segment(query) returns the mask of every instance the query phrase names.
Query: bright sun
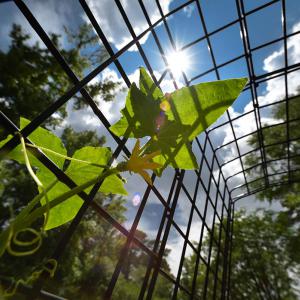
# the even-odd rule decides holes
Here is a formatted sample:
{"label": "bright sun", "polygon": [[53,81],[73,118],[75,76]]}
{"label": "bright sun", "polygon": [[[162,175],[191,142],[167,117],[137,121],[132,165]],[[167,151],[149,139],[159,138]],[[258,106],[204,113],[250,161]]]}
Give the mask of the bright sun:
{"label": "bright sun", "polygon": [[174,51],[165,56],[168,62],[169,67],[173,74],[176,77],[180,75],[182,71],[187,71],[188,67],[189,69],[190,63],[189,57],[186,53],[180,52],[176,52]]}

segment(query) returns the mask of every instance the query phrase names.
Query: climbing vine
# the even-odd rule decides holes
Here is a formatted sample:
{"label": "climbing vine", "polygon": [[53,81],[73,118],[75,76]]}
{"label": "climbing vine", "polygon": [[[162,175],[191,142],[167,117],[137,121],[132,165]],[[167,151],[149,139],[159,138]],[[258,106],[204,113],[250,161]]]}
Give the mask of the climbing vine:
{"label": "climbing vine", "polygon": [[[127,194],[121,174],[127,171],[136,173],[143,177],[148,184],[152,182],[147,170],[153,170],[159,177],[167,166],[188,170],[197,168],[197,161],[192,149],[191,143],[193,139],[217,120],[236,99],[247,82],[245,78],[203,83],[189,87],[185,87],[165,95],[154,83],[145,70],[141,67],[140,71],[139,88],[133,83],[129,89],[120,120],[110,127],[111,132],[120,137],[135,138],[136,142],[130,158],[120,162],[114,168],[110,164],[112,154],[110,149],[105,147],[84,147],[76,151],[72,157],[67,157],[67,152],[60,138],[45,128],[39,127],[25,139],[22,135],[22,130],[31,122],[24,118],[20,118],[20,131],[16,133],[20,140],[20,144],[4,157],[25,165],[29,174],[33,179],[38,187],[39,193],[19,214],[10,220],[9,225],[0,233],[0,258],[6,250],[10,255],[19,256],[33,255],[39,249],[42,243],[43,236],[47,230],[60,226],[73,219],[83,203],[78,194],[83,191],[88,193],[96,183],[102,182],[100,191],[105,194],[116,194],[123,195]],[[41,163],[31,150],[38,150],[46,155],[78,185],[71,189],[57,179],[55,175]],[[13,294],[19,283],[26,283],[39,277],[41,271],[37,271],[27,280],[19,282],[7,292],[7,296]],[[56,261],[48,260],[53,268],[42,267],[52,276],[56,268]],[[42,217],[44,220],[39,232],[31,226]],[[24,232],[31,236],[31,240],[22,240],[21,237]],[[4,140],[0,142],[1,147],[12,138],[11,134]],[[148,140],[142,147],[139,140],[148,136]]]}

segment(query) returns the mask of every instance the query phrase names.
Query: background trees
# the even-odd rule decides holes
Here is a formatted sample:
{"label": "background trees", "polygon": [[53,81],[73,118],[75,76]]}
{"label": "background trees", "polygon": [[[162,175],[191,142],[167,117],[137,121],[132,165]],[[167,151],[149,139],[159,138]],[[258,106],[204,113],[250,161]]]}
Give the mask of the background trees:
{"label": "background trees", "polygon": [[[230,299],[298,299],[300,294],[299,286],[300,270],[300,255],[298,250],[300,246],[300,195],[299,172],[291,172],[291,183],[286,185],[277,185],[256,194],[258,199],[265,200],[271,202],[280,201],[283,210],[273,211],[266,209],[257,210],[250,214],[243,210],[236,212],[234,220],[234,228],[231,271],[231,290]],[[286,124],[282,124],[263,129],[264,142],[268,161],[279,160],[268,164],[269,174],[275,174],[277,181],[284,181],[288,179],[287,174],[278,175],[278,173],[287,169],[286,161],[288,145],[287,138]],[[295,97],[288,102],[289,109],[290,159],[291,169],[299,168],[300,162],[299,152],[300,148],[300,129],[299,125],[300,111],[300,97]],[[193,255],[185,260],[182,280],[186,286],[191,286],[195,267],[196,255]],[[197,280],[196,299],[203,299],[206,270],[205,264],[200,262]],[[274,106],[271,117],[280,120],[286,120],[286,103],[283,102]],[[213,242],[211,261],[211,270],[216,266],[218,250]],[[207,295],[208,299],[213,299],[214,291],[214,280],[208,280]],[[259,163],[259,159],[254,153],[247,158],[247,163],[249,167]],[[204,241],[203,256],[208,257],[210,236],[208,234]],[[263,177],[260,167],[249,169],[249,174]],[[259,147],[257,138],[252,138],[249,142],[254,148]],[[253,189],[260,188],[260,182],[256,181],[251,184]],[[216,297],[220,300],[220,285],[216,289]],[[219,270],[222,271],[222,256],[219,256]],[[283,144],[271,146],[279,142],[283,142]]]}
{"label": "background trees", "polygon": [[[281,145],[266,147],[267,160],[273,160],[277,159],[278,161],[268,165],[271,173],[275,174],[278,181],[286,181],[289,179],[287,174],[278,175],[279,172],[287,170],[287,164],[288,146],[290,155],[290,166],[291,172],[290,179],[290,183],[285,185],[277,185],[257,194],[258,198],[262,200],[267,200],[271,202],[279,201],[283,209],[277,215],[277,220],[288,230],[293,230],[296,234],[290,241],[290,248],[289,255],[293,257],[299,264],[299,254],[295,249],[299,248],[300,238],[300,230],[299,226],[300,222],[300,172],[294,170],[300,167],[300,129],[299,125],[300,111],[300,96],[296,96],[288,101],[289,121],[289,132],[290,144],[287,143],[287,137],[286,124],[273,126],[263,131],[265,145],[271,145],[283,141]],[[272,115],[275,119],[286,120],[286,103],[282,102],[273,109]],[[253,154],[247,161],[250,166],[258,160]],[[253,139],[249,143],[255,147],[258,145],[257,140]],[[254,182],[253,186],[255,189],[256,185]]]}
{"label": "background trees", "polygon": [[[10,35],[11,37],[11,44],[7,52],[0,51],[0,109],[10,118],[18,124],[20,115],[31,120],[44,110],[68,90],[73,85],[66,74],[48,50],[37,42],[33,45],[29,44],[30,36],[24,33],[19,25],[13,25]],[[79,27],[77,34],[68,31],[68,36],[72,47],[64,48],[60,41],[60,36],[51,33],[51,40],[67,62],[72,70],[79,78],[83,77],[85,71],[100,63],[105,54],[105,50],[99,46],[99,40],[89,25],[84,24]],[[109,79],[104,80],[94,81],[85,87],[93,99],[97,102],[98,97],[102,97],[105,101],[112,101],[114,93],[120,84]],[[45,125],[57,125],[67,116],[66,105],[59,109],[55,115],[50,117]],[[73,109],[80,109],[86,105],[84,99],[78,95],[73,96],[74,105]]]}
{"label": "background trees", "polygon": [[285,226],[275,213],[271,212],[267,211],[258,211],[245,217],[242,213],[238,214],[234,224],[234,249],[232,255],[232,289],[231,294],[233,299],[243,299],[247,298],[256,299],[298,299],[294,289],[297,285],[297,278],[299,278],[299,261],[294,260],[289,250],[295,251],[298,248],[290,249],[290,241],[294,239],[297,234],[294,230]]}
{"label": "background trees", "polygon": [[[266,152],[267,160],[283,159],[287,157],[288,153],[287,132],[287,128],[286,124],[281,124],[263,129],[264,144],[266,145]],[[300,164],[300,159],[299,155],[300,147],[300,131],[299,127],[300,109],[300,96],[296,96],[288,101],[289,121],[288,128],[289,126],[289,135],[290,141],[289,145],[290,159],[290,165],[292,170],[298,168]],[[257,195],[260,199],[272,201],[279,200],[284,207],[288,208],[292,204],[299,193],[300,187],[299,183],[295,182],[300,179],[299,172],[291,172],[291,184],[283,186],[276,186],[269,189],[262,193],[258,193]],[[277,120],[282,121],[286,120],[286,103],[283,102],[274,106],[271,117]],[[279,161],[280,162],[267,164],[271,172],[268,172],[274,174],[287,169],[287,161]],[[248,157],[247,162],[249,166],[253,165],[259,161],[254,154]],[[255,149],[259,145],[256,138],[252,138],[249,142]],[[286,173],[285,175],[277,175],[278,180],[288,180]],[[249,172],[258,173],[257,168]],[[273,144],[282,142],[282,144],[272,146]],[[257,186],[255,183],[253,187]]]}
{"label": "background trees", "polygon": [[[231,286],[230,299],[242,300],[243,299],[297,299],[297,287],[299,283],[300,267],[299,260],[294,257],[293,253],[298,252],[295,244],[291,245],[297,238],[297,231],[287,227],[281,221],[279,215],[273,212],[265,210],[261,210],[248,214],[244,211],[240,211],[235,215],[234,224],[234,230],[231,271]],[[186,286],[191,286],[194,272],[196,255],[193,255],[184,261],[184,270],[182,279]],[[200,261],[197,280],[196,299],[203,299],[204,287],[206,271],[205,265]],[[208,299],[213,299],[214,292],[217,300],[221,298],[221,287],[220,283],[214,286],[213,276],[211,276],[208,285],[206,293]],[[211,261],[211,270],[215,270],[217,259],[218,249],[213,242]],[[209,235],[204,240],[204,257],[207,257],[208,251]],[[220,277],[222,274],[222,255],[220,255],[218,263]]]}
{"label": "background trees", "polygon": [[[244,294],[253,290],[257,291],[257,299],[296,299],[299,294],[299,272],[300,262],[299,258],[300,234],[300,195],[299,172],[291,171],[290,184],[274,186],[256,194],[258,199],[265,200],[272,202],[279,201],[282,207],[282,211],[271,212],[266,209],[244,218],[240,214],[235,222],[234,233],[233,268],[233,275],[235,279],[233,283],[233,293],[237,294],[242,290]],[[289,135],[290,143],[287,143],[287,124],[281,124],[262,129],[268,163],[268,171],[272,178],[278,181],[288,181],[288,174],[278,174],[287,169],[288,148],[290,153],[290,170],[298,169],[300,165],[299,151],[300,147],[300,132],[299,125],[300,111],[300,97],[296,96],[287,102],[289,114]],[[272,117],[278,120],[286,120],[286,101],[273,106]],[[247,162],[249,166],[255,165],[259,162],[258,158],[253,154],[248,157]],[[252,138],[249,142],[254,148],[258,146],[258,139]],[[260,176],[260,168],[253,168],[248,172]],[[249,281],[241,282],[238,275],[249,277]],[[259,181],[251,183],[254,189],[259,187]],[[283,143],[278,145],[279,141]]]}

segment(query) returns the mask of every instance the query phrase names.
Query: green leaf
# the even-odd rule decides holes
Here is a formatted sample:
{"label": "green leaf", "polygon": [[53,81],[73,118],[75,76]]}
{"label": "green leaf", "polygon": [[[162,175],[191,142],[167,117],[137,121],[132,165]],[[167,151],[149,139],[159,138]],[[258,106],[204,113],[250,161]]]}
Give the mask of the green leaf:
{"label": "green leaf", "polygon": [[[193,169],[197,167],[196,159],[192,151],[190,143],[193,139],[217,120],[235,100],[238,96],[247,82],[246,78],[203,83],[189,87],[185,87],[165,96],[162,93],[155,85],[143,67],[140,71],[140,91],[133,83],[127,96],[125,108],[122,111],[122,118],[110,128],[116,135],[139,138],[147,136],[151,137],[146,146],[146,152],[150,153],[155,151],[160,150],[161,154],[153,159],[154,161],[162,164],[163,166],[159,173],[165,168],[168,164],[175,168],[188,169]],[[163,112],[160,105],[165,108]]]}
{"label": "green leaf", "polygon": [[126,103],[125,108],[121,112],[123,116],[121,118],[118,122],[110,127],[111,131],[118,136],[127,136],[138,138],[146,136],[151,136],[155,134],[155,120],[159,113],[160,112],[159,101],[153,101],[152,97],[147,96],[136,87],[135,83],[133,83],[130,88],[126,99]]}
{"label": "green leaf", "polygon": [[[73,219],[82,205],[83,201],[80,197],[76,195],[56,206],[50,210],[49,218],[45,228],[48,230],[61,225]],[[71,161],[65,173],[78,185],[82,184],[89,180],[94,178],[102,173],[103,169],[98,167],[75,161]],[[47,148],[63,155],[67,155],[67,151],[59,138],[49,131],[39,126],[34,132],[29,135],[29,139],[35,144]],[[94,163],[105,165],[108,163],[112,155],[109,148],[84,147],[74,153],[74,158],[88,161]],[[116,175],[111,175],[105,179],[99,190],[105,194],[115,194],[128,195],[124,187],[124,182]],[[38,177],[45,187],[51,184],[57,177],[33,155],[28,151],[29,158],[32,166],[38,167],[37,174]],[[69,187],[59,181],[47,194],[50,201],[69,190]],[[7,158],[15,160],[23,164],[25,163],[23,153],[20,144],[8,154]],[[46,154],[58,167],[62,169],[65,163],[65,159],[54,154],[47,152]],[[28,125],[30,121],[24,118],[20,118],[20,125],[21,129]],[[8,136],[7,139],[0,142],[0,146],[6,143],[12,136]],[[43,206],[45,203],[45,197],[41,201]],[[88,189],[84,191],[88,193],[92,187]]]}
{"label": "green leaf", "polygon": [[[40,145],[61,154],[66,155],[67,151],[59,138],[51,132],[39,126],[35,131],[31,133],[28,137],[34,144]],[[20,163],[25,164],[24,155],[21,149],[21,145],[20,144],[7,154],[6,158],[14,160]],[[31,165],[38,167],[39,171],[47,168],[33,155],[28,150],[28,154]],[[64,158],[55,155],[47,152],[47,155],[58,167],[62,169],[64,164]],[[22,117],[20,119],[20,129],[22,129],[28,125],[30,121]],[[5,140],[0,141],[0,147],[2,146],[12,138],[12,135],[9,135]]]}
{"label": "green leaf", "polygon": [[[47,230],[57,227],[73,219],[83,203],[83,200],[77,195],[72,197],[50,210],[50,215],[46,227]],[[66,173],[78,186],[98,176],[102,173],[103,169],[96,166],[89,165],[76,161],[71,161],[66,171]],[[73,158],[81,160],[87,160],[93,163],[106,165],[109,161],[112,155],[109,148],[92,147],[88,146],[80,149],[74,153]],[[108,193],[127,195],[127,193],[124,187],[124,182],[116,175],[111,175],[105,179],[99,190],[105,194],[110,194]],[[62,183],[58,183],[48,194],[49,198],[53,199],[69,190],[67,186]],[[41,174],[40,180],[44,183],[50,184],[52,179],[50,172]],[[87,194],[93,188],[91,187],[85,190]]]}
{"label": "green leaf", "polygon": [[[191,147],[190,142],[203,131],[216,121],[236,99],[242,90],[247,81],[246,77],[241,79],[233,79],[199,84],[194,86],[182,88],[168,95],[167,100],[170,105],[170,109],[165,112],[167,119],[164,125],[162,126],[157,134],[157,145],[153,148],[156,150],[160,149],[162,154],[166,160],[163,165],[163,170],[169,163],[173,168],[189,169],[193,169],[197,168],[197,162]],[[155,161],[159,159],[162,161],[162,158],[156,158]],[[152,150],[153,146],[148,147]],[[176,140],[176,145],[173,144]]]}
{"label": "green leaf", "polygon": [[[67,151],[59,137],[58,137],[54,134],[48,130],[41,127],[38,127],[37,129],[32,132],[29,136],[29,138],[33,143],[44,147],[54,151],[63,155],[67,155]],[[64,158],[55,155],[51,153],[47,153],[47,155],[58,167],[62,169],[64,164]],[[22,117],[20,119],[20,128],[22,129],[30,123],[30,121]]]}
{"label": "green leaf", "polygon": [[174,168],[186,169],[188,170],[197,168],[197,162],[195,157],[192,151],[191,143],[188,139],[188,134],[191,130],[189,125],[179,124],[173,121],[168,121],[166,118],[163,125],[158,131],[156,135],[147,143],[146,150],[149,153],[154,152],[160,150],[161,154],[152,160],[159,163],[163,166],[156,174],[160,175],[164,168],[168,165],[172,166]]}
{"label": "green leaf", "polygon": [[[112,154],[110,148],[100,147],[94,147],[88,146],[80,149],[75,152],[73,156],[74,158],[82,160],[87,160],[92,163],[106,165],[111,158]],[[72,160],[66,172],[78,185],[82,184],[86,181],[95,177],[101,174],[103,170],[96,166],[88,165],[79,163]],[[124,187],[124,183],[117,175],[113,175],[106,178],[100,188],[100,191],[106,194],[116,194],[127,195],[127,192]]]}
{"label": "green leaf", "polygon": [[141,92],[145,94],[147,96],[151,98],[151,100],[157,100],[164,97],[164,95],[162,92],[155,84],[144,68],[140,68],[139,89],[140,87]]}
{"label": "green leaf", "polygon": [[193,139],[217,120],[228,108],[234,102],[241,92],[248,80],[247,78],[243,78],[239,79],[229,79],[227,80],[203,83],[189,87],[182,88],[171,93],[168,99],[171,109],[165,113],[169,120],[173,120],[177,122],[191,126],[191,130],[189,133],[189,140]]}

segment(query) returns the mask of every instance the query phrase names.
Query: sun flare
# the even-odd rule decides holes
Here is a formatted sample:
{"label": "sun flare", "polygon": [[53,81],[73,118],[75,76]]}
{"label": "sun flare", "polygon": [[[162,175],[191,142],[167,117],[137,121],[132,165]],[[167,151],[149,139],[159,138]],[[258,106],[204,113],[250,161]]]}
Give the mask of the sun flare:
{"label": "sun flare", "polygon": [[180,72],[186,72],[188,68],[189,70],[190,65],[190,61],[189,56],[185,53],[181,51],[173,51],[175,52],[170,52],[170,53],[166,55],[166,57],[169,67],[173,74],[173,75],[177,77],[178,76],[182,73]]}

